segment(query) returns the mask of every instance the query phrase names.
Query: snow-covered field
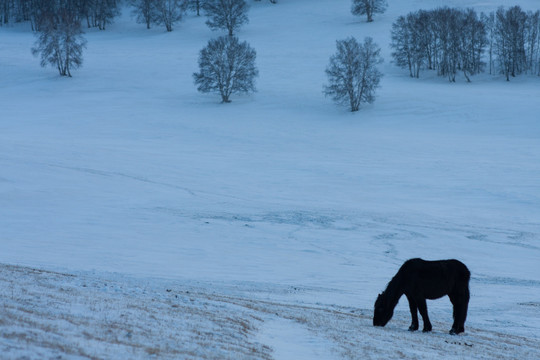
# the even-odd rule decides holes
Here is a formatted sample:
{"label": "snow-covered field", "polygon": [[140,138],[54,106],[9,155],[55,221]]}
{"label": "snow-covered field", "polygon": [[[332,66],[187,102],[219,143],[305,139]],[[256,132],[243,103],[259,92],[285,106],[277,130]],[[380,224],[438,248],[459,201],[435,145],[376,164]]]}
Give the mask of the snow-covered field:
{"label": "snow-covered field", "polygon": [[[496,359],[538,359],[540,344],[538,338],[515,335],[509,331],[470,327],[463,336],[450,336],[440,329],[428,335],[407,332],[408,321],[400,313],[392,327],[376,328],[371,325],[370,310],[335,305],[298,301],[298,296],[317,296],[319,289],[265,284],[230,284],[126,277],[117,274],[99,275],[88,273],[75,275],[1,264],[2,318],[0,324],[0,345],[3,359],[132,359],[148,358],[171,359],[310,359],[327,360],[332,359],[473,358]],[[433,324],[439,328],[447,326],[437,319]],[[270,299],[281,297],[280,301]]]}
{"label": "snow-covered field", "polygon": [[[522,76],[506,83],[503,77],[484,75],[452,84],[427,72],[417,81],[392,64],[388,45],[393,19],[412,10],[442,5],[471,6],[482,12],[506,5],[496,1],[391,1],[387,12],[370,24],[350,14],[350,0],[284,0],[276,4],[254,2],[249,14],[250,22],[238,35],[257,50],[257,94],[232,97],[231,104],[219,104],[220,96],[198,94],[190,76],[197,70],[198,51],[214,36],[201,19],[190,15],[169,34],[159,27],[148,31],[125,14],[105,32],[88,30],[84,66],[70,79],[59,78],[54,68],[42,69],[30,52],[35,38],[25,26],[0,27],[0,264],[0,345],[3,358],[176,358],[333,359],[453,357],[458,358],[540,358],[540,77]],[[406,300],[401,301],[391,322],[383,329],[371,327],[372,302],[404,261],[410,257],[461,259],[472,271],[470,308],[464,336],[446,335],[451,325],[451,307],[447,298],[427,303],[435,331],[431,334],[406,332],[410,320]],[[353,114],[323,98],[324,71],[336,40],[351,36],[371,36],[382,47],[384,75],[376,102]],[[539,8],[536,0],[521,0],[520,5],[528,11]]]}

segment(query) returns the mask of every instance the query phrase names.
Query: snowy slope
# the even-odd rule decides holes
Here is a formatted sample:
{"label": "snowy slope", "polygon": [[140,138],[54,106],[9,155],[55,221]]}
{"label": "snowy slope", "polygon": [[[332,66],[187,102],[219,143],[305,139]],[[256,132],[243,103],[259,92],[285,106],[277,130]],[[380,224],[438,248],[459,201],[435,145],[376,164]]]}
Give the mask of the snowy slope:
{"label": "snowy slope", "polygon": [[[481,11],[495,10],[500,2],[428,1],[391,2],[388,11],[369,24],[349,13],[349,0],[294,0],[272,5],[266,2],[254,3],[249,14],[250,22],[238,35],[258,51],[257,94],[232,97],[232,104],[220,105],[218,96],[198,94],[190,76],[197,68],[198,51],[216,34],[207,29],[203,18],[187,17],[171,34],[158,27],[149,31],[125,15],[105,32],[88,30],[84,66],[70,79],[60,79],[52,68],[42,69],[29,52],[35,37],[22,25],[0,30],[0,262],[72,273],[123,273],[135,278],[156,277],[163,281],[246,286],[243,298],[258,297],[252,290],[261,287],[272,301],[290,304],[318,304],[325,309],[343,305],[366,313],[361,330],[368,340],[388,338],[394,345],[431,342],[436,351],[448,350],[441,337],[426,338],[401,332],[409,321],[406,300],[399,303],[394,320],[383,330],[369,328],[369,315],[375,298],[404,260],[412,257],[460,259],[470,267],[472,296],[466,337],[494,334],[489,343],[497,350],[497,338],[519,336],[538,342],[540,331],[540,161],[540,78],[523,76],[507,83],[502,77],[485,75],[453,84],[429,74],[416,81],[390,63],[389,32],[393,19],[412,10],[443,5],[472,6]],[[353,115],[323,97],[324,70],[337,40],[350,36],[372,36],[383,49],[385,76],[376,102]],[[437,332],[444,333],[450,328],[451,309],[446,299],[428,304]],[[271,290],[290,286],[312,289],[308,292],[275,293]],[[521,1],[526,10],[538,8],[536,0]],[[386,340],[373,340],[375,349],[384,349]],[[274,335],[262,332],[259,336],[267,340]]]}
{"label": "snowy slope", "polygon": [[[0,265],[0,289],[2,293],[2,320],[0,328],[0,345],[3,359],[154,359],[318,359],[322,360],[345,359],[424,359],[443,358],[478,359],[536,359],[540,354],[540,341],[535,338],[520,336],[503,331],[493,331],[469,327],[465,336],[451,336],[436,329],[430,335],[405,331],[408,321],[398,320],[386,328],[376,328],[371,325],[371,315],[369,311],[326,304],[308,304],[291,301],[291,295],[302,293],[316,296],[316,289],[264,284],[239,285],[126,277],[118,274],[69,274],[22,267]],[[278,294],[287,295],[288,301],[268,300]],[[441,326],[440,321],[434,321],[435,328]]]}

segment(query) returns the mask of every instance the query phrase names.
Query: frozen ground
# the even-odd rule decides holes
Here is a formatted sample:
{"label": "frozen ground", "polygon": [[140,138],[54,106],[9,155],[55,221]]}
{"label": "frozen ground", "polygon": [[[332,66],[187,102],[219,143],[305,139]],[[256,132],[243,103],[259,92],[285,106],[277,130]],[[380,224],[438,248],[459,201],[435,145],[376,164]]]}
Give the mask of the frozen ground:
{"label": "frozen ground", "polygon": [[[447,4],[492,10],[501,4],[493,0],[473,3],[462,1],[404,1],[391,3],[388,12],[369,24],[349,13],[349,0],[294,0],[272,5],[267,2],[253,3],[249,24],[238,34],[257,50],[260,75],[255,95],[232,97],[232,104],[220,105],[218,96],[197,94],[191,75],[197,68],[197,53],[214,34],[205,27],[203,18],[188,17],[169,35],[159,28],[148,31],[125,15],[105,32],[88,31],[84,66],[70,79],[60,79],[52,68],[42,69],[29,52],[35,37],[23,26],[0,28],[0,261],[3,265],[0,327],[2,346],[12,358],[46,356],[120,358],[126,350],[137,356],[230,358],[280,358],[302,353],[297,359],[387,357],[510,357],[539,358],[540,318],[540,78],[523,76],[508,83],[498,76],[480,76],[453,84],[429,74],[416,81],[390,63],[389,32],[393,19],[412,10]],[[383,330],[370,327],[370,314],[375,298],[406,258],[460,258],[472,271],[470,311],[465,336],[447,337],[451,315],[448,299],[429,302],[434,334],[409,334],[407,301],[400,302],[393,320]],[[377,101],[354,115],[323,98],[324,69],[335,50],[335,39],[371,36],[382,46],[384,77]],[[535,0],[520,2],[526,10],[538,7]]]}
{"label": "frozen ground", "polygon": [[[15,266],[1,265],[0,270],[0,283],[2,314],[0,325],[0,347],[3,359],[143,359],[148,358],[171,359],[358,359],[451,358],[469,359],[532,359],[540,357],[540,340],[511,334],[505,331],[491,331],[470,327],[465,335],[452,336],[439,329],[430,334],[406,332],[407,321],[400,319],[387,328],[374,328],[371,324],[370,310],[366,309],[317,304],[301,301],[292,301],[297,293],[316,296],[316,289],[258,284],[223,285],[210,283],[134,278],[111,274],[80,273],[75,275]],[[279,294],[292,296],[289,301],[271,300]],[[436,320],[435,327],[447,327]]]}

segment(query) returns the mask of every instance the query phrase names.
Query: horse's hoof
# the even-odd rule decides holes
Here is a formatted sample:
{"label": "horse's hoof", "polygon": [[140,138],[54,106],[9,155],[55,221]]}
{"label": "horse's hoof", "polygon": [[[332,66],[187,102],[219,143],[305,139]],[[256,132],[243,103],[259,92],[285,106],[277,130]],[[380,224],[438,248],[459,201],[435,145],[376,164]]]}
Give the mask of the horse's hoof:
{"label": "horse's hoof", "polygon": [[414,327],[412,326],[408,328],[408,332],[409,331],[413,332],[418,330],[418,327]]}
{"label": "horse's hoof", "polygon": [[450,335],[458,335],[460,333],[464,332],[464,330],[460,330],[462,331],[452,328],[449,332]]}
{"label": "horse's hoof", "polygon": [[430,328],[425,328],[421,331],[424,333],[430,332],[433,330]]}

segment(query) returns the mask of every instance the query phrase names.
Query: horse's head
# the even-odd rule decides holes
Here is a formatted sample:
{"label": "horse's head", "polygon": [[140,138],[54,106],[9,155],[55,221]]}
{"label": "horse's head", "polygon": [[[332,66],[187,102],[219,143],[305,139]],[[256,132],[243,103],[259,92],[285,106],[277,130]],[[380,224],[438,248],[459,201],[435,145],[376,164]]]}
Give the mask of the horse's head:
{"label": "horse's head", "polygon": [[388,302],[385,296],[384,292],[381,294],[379,294],[375,303],[374,309],[373,326],[385,326],[393,316],[393,308]]}

